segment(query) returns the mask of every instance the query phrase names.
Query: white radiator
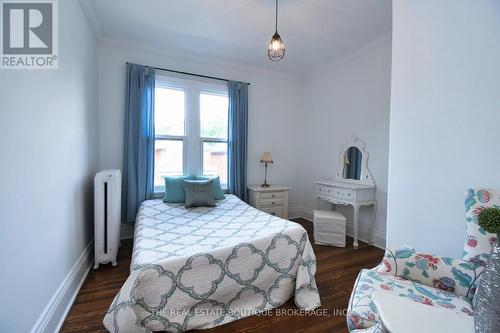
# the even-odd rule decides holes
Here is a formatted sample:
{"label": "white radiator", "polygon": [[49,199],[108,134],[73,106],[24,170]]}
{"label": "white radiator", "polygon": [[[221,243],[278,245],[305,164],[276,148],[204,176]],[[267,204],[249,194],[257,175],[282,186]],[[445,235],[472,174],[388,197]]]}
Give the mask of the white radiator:
{"label": "white radiator", "polygon": [[121,211],[121,174],[120,170],[104,170],[96,174],[94,181],[94,231],[95,253],[95,260],[94,269],[98,268],[99,264],[105,264],[111,262],[113,266],[117,265],[116,257],[120,243]]}

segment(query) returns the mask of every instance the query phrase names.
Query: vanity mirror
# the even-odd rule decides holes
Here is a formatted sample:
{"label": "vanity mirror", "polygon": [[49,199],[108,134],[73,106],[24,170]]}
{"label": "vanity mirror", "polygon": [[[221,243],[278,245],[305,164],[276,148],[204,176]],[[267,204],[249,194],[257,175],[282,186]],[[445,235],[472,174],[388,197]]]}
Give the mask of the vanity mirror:
{"label": "vanity mirror", "polygon": [[361,165],[362,153],[357,147],[351,146],[344,153],[343,159],[344,161],[343,174],[343,178],[347,179],[351,179],[360,180],[361,176]]}
{"label": "vanity mirror", "polygon": [[367,164],[369,155],[364,142],[356,136],[353,136],[343,148],[340,152],[339,157],[339,166],[334,180],[345,182],[364,185],[375,185],[375,182],[368,168]]}

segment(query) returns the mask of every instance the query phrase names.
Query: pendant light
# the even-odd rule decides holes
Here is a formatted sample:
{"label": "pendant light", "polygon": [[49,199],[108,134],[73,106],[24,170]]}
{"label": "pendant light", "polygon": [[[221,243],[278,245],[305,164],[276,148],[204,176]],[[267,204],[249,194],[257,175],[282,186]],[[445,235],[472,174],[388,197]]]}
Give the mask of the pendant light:
{"label": "pendant light", "polygon": [[278,0],[276,0],[275,24],[275,31],[274,35],[273,35],[268,48],[268,56],[271,61],[276,62],[282,60],[285,54],[285,46],[280,36],[277,31],[278,19]]}

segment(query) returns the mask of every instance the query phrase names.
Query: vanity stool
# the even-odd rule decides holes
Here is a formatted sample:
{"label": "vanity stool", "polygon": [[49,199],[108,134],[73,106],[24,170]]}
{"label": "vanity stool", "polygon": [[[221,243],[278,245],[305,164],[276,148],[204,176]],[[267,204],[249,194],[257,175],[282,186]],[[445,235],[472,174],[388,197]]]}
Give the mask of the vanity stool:
{"label": "vanity stool", "polygon": [[316,244],[329,245],[341,247],[346,247],[346,217],[339,212],[323,210],[314,210],[314,216],[313,220],[314,226],[314,241]]}

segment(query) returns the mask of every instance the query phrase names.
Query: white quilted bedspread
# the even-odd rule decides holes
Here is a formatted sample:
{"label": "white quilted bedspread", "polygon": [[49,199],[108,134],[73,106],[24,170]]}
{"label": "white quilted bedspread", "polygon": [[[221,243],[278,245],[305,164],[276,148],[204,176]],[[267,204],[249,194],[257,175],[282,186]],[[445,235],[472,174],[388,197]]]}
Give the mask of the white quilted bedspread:
{"label": "white quilted bedspread", "polygon": [[187,209],[181,204],[167,204],[159,200],[147,200],[140,206],[136,222],[133,256],[130,275],[111,305],[104,319],[104,325],[110,332],[144,332],[157,331],[180,332],[192,329],[202,329],[220,325],[282,305],[295,293],[295,304],[302,309],[311,310],[320,306],[320,300],[314,277],[316,269],[315,257],[305,229],[298,224],[256,210],[232,195],[227,195],[225,199],[217,202],[217,206]]}

